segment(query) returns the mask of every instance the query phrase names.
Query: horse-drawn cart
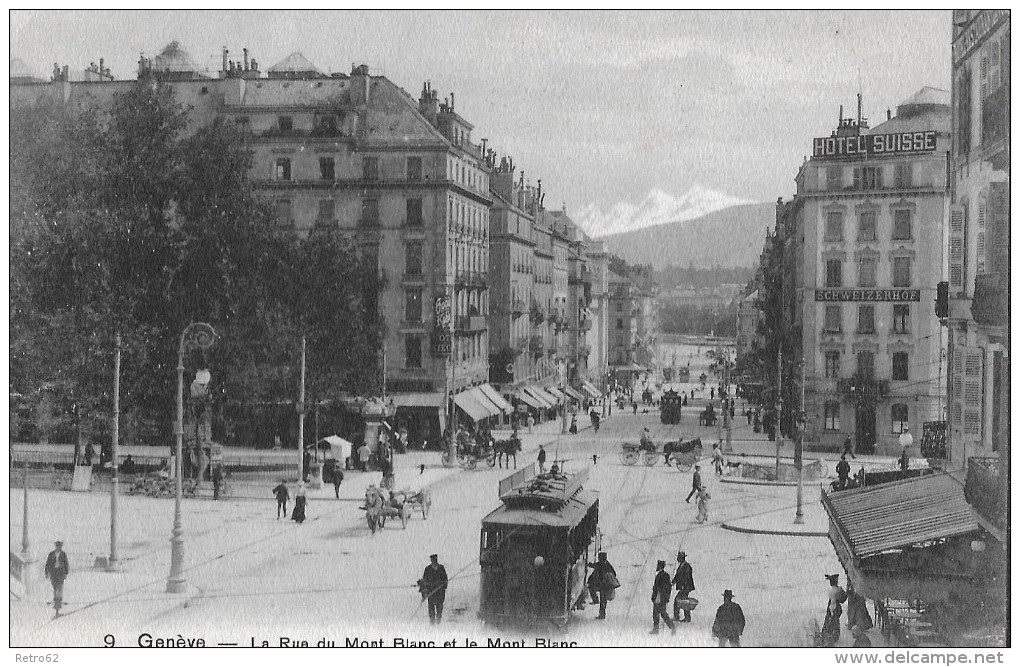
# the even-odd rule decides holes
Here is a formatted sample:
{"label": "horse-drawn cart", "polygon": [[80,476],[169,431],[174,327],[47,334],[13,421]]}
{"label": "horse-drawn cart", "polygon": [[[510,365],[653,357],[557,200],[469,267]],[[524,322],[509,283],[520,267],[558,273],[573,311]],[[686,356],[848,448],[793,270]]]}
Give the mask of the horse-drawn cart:
{"label": "horse-drawn cart", "polygon": [[673,441],[665,443],[661,453],[656,449],[655,445],[647,441],[638,444],[626,442],[621,443],[620,459],[623,464],[629,466],[636,465],[639,461],[648,466],[654,466],[661,458],[668,465],[675,465],[679,471],[689,472],[702,455],[702,445],[701,440],[697,438],[689,441]]}
{"label": "horse-drawn cart", "polygon": [[366,489],[365,504],[360,509],[366,510],[366,520],[372,533],[385,527],[386,519],[395,517],[400,519],[402,528],[406,529],[407,523],[412,511],[420,511],[426,520],[431,508],[431,493],[427,488],[419,491],[414,491],[407,489],[390,493],[373,485]]}

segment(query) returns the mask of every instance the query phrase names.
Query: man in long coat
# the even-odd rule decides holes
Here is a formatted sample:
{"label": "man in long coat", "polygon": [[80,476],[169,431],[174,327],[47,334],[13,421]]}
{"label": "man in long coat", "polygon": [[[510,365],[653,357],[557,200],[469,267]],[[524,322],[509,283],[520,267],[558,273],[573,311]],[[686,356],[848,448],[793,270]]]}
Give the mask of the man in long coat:
{"label": "man in long coat", "polygon": [[607,575],[617,576],[614,567],[607,561],[607,552],[599,552],[597,563],[590,563],[586,566],[594,570],[588,579],[588,587],[593,603],[597,601],[600,607],[600,613],[596,618],[601,620],[606,618],[606,610],[608,599],[608,593],[613,589]]}
{"label": "man in long coat", "polygon": [[665,561],[657,560],[657,572],[654,579],[651,600],[653,604],[653,627],[650,634],[659,634],[659,620],[662,619],[671,632],[675,634],[676,628],[667,611],[667,606],[671,596],[672,588],[669,575],[665,571]]}
{"label": "man in long coat", "polygon": [[441,623],[446,591],[448,584],[448,577],[444,566],[439,563],[437,554],[432,554],[430,563],[425,569],[420,583],[422,594],[428,598],[428,608],[430,623],[435,624]]}
{"label": "man in long coat", "polygon": [[57,614],[59,614],[62,604],[64,582],[69,573],[69,562],[66,553],[62,551],[63,541],[55,541],[55,549],[48,554],[44,571],[46,576],[50,580],[54,595],[53,604]]}
{"label": "man in long coat", "polygon": [[679,563],[672,581],[678,593],[674,601],[674,606],[673,619],[677,622],[691,622],[691,612],[689,608],[682,609],[684,616],[682,620],[679,617],[680,608],[679,604],[681,600],[689,599],[690,595],[695,589],[692,566],[686,559],[686,552],[680,551],[676,557]]}
{"label": "man in long coat", "polygon": [[700,465],[696,464],[692,479],[692,488],[685,500],[688,504],[692,496],[693,496],[702,488],[702,482],[700,472]]}
{"label": "man in long coat", "polygon": [[724,647],[728,641],[731,646],[740,647],[740,636],[743,632],[745,625],[745,619],[741,607],[732,600],[734,596],[732,590],[728,589],[723,592],[724,603],[718,608],[711,633],[719,639],[719,647]]}

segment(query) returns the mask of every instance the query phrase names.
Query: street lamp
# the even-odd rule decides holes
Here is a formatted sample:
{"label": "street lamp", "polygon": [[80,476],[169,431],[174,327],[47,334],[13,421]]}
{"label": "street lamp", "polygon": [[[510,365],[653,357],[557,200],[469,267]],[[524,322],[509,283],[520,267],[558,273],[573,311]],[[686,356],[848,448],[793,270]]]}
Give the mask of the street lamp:
{"label": "street lamp", "polygon": [[[166,593],[183,593],[187,584],[184,575],[184,541],[181,517],[181,508],[183,492],[182,479],[183,422],[184,356],[187,351],[198,349],[208,349],[215,342],[216,336],[215,330],[207,323],[192,323],[181,334],[178,350],[175,435],[175,508],[174,521],[171,539],[171,557],[170,572],[167,580]],[[196,382],[200,383],[200,374],[207,384],[210,378],[208,371],[200,371],[196,376]]]}

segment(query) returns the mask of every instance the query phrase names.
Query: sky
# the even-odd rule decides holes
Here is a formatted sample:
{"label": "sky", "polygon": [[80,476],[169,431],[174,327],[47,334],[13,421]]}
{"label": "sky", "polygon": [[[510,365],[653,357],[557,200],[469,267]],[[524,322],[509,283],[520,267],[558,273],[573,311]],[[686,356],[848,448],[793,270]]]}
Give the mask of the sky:
{"label": "sky", "polygon": [[10,11],[10,57],[22,59],[37,75],[48,77],[54,62],[80,70],[103,57],[116,79],[135,78],[139,53],[153,56],[175,38],[196,62],[218,71],[224,45],[235,58],[245,46],[264,70],[298,50],[324,71],[350,72],[352,62],[369,64],[371,73],[384,75],[416,97],[427,79],[443,98],[453,91],[458,112],[475,126],[473,141],[485,137],[500,154],[510,155],[532,183],[541,177],[549,206],[588,216],[624,207],[681,206],[688,193],[721,201],[771,201],[794,194],[793,180],[815,137],[828,135],[837,123],[840,103],[854,115],[858,90],[864,94],[864,115],[878,123],[898,103],[926,85],[948,90],[950,78],[950,11],[820,11],[558,12],[392,11],[380,12],[306,11],[39,11]]}

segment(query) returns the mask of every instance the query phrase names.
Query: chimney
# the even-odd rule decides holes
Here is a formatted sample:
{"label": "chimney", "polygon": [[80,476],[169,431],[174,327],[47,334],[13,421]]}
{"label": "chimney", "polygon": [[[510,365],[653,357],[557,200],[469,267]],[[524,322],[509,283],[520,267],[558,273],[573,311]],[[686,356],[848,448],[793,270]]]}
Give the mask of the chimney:
{"label": "chimney", "polygon": [[892,117],[890,108],[887,108],[887,120],[891,120]]}
{"label": "chimney", "polygon": [[248,49],[244,47],[243,52],[243,70],[246,71],[249,69]]}
{"label": "chimney", "polygon": [[450,111],[452,112],[454,111],[455,101],[455,96],[453,92],[451,92],[450,95]]}
{"label": "chimney", "polygon": [[859,128],[863,117],[862,102],[862,94],[858,92],[857,97],[857,122]]}
{"label": "chimney", "polygon": [[222,68],[221,73],[224,78],[229,70],[228,67],[228,60],[229,52],[225,45],[222,49]]}
{"label": "chimney", "polygon": [[844,108],[842,104],[841,104],[839,108],[839,123],[837,127],[842,126],[844,118]]}
{"label": "chimney", "polygon": [[483,159],[486,158],[487,154],[487,143],[488,139],[486,138],[482,138],[481,141],[482,149],[481,154],[482,152]]}

